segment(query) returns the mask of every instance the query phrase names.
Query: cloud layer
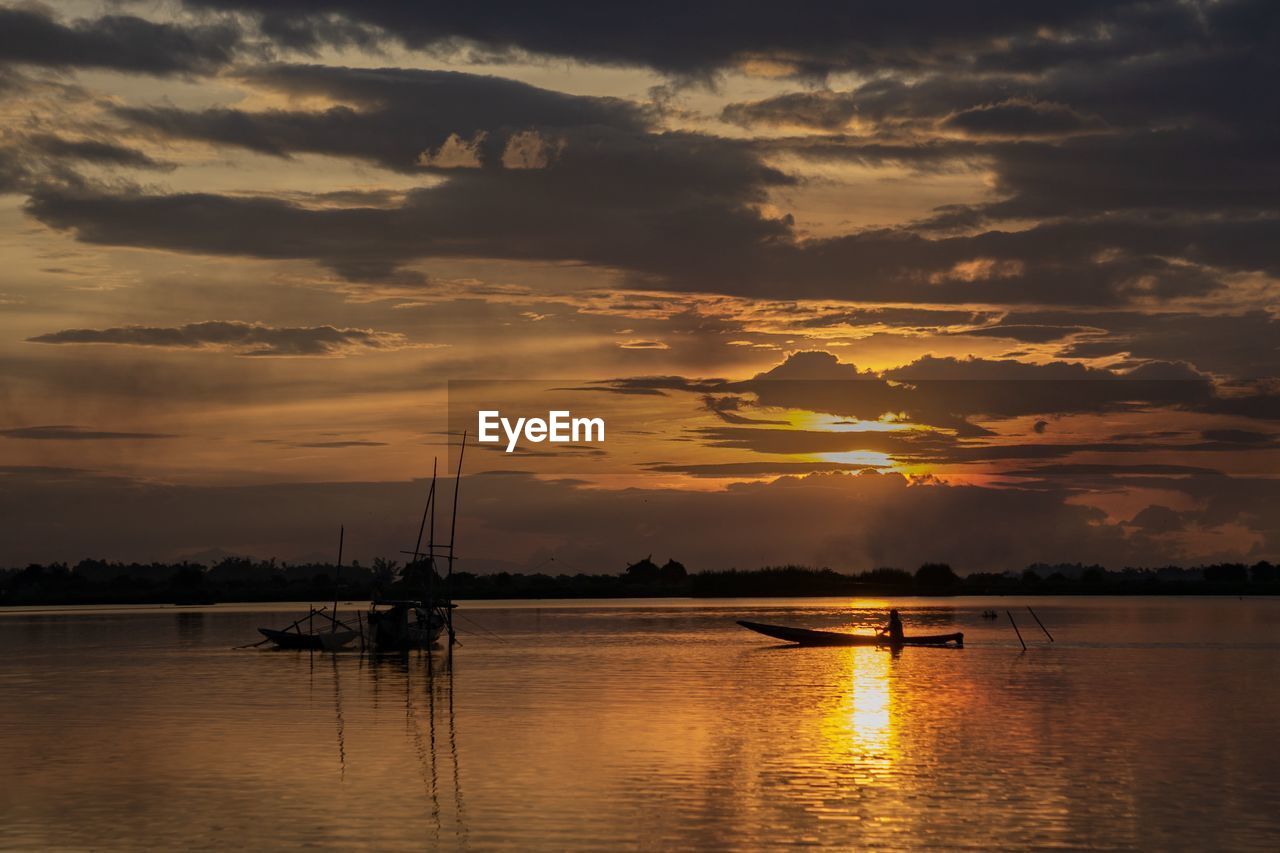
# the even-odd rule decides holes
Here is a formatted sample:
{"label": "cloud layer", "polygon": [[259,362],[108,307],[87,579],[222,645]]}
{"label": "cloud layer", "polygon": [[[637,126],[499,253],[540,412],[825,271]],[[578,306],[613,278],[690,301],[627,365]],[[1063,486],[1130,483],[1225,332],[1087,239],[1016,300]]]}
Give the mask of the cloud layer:
{"label": "cloud layer", "polygon": [[331,326],[280,328],[241,322],[210,321],[169,328],[136,326],[101,329],[66,329],[29,338],[30,342],[49,344],[108,344],[143,347],[193,348],[226,350],[247,356],[333,356],[372,350],[395,350],[407,345],[403,335],[364,329],[339,329]]}
{"label": "cloud layer", "polygon": [[[506,475],[468,481],[483,509],[472,522],[497,542],[488,565],[522,565],[522,555],[578,547],[561,514],[591,520],[578,557],[603,566],[643,546],[643,530],[689,526],[676,548],[702,567],[798,560],[855,568],[942,558],[972,569],[1036,559],[1147,561],[1279,554],[1270,501],[1280,419],[1280,135],[1274,2],[886,3],[784,7],[763,3],[422,5],[394,0],[184,0],[103,15],[24,5],[0,9],[0,215],[11,225],[0,245],[0,464],[19,495],[69,505],[117,491],[143,516],[172,502],[218,516],[243,549],[293,552],[315,532],[284,508],[247,516],[235,507],[366,499],[386,514],[408,498],[400,478],[430,470],[451,379],[571,377],[574,397],[627,416],[628,453],[573,451],[574,483]],[[510,464],[554,475],[555,455],[539,449]],[[127,551],[105,527],[79,544]]]}

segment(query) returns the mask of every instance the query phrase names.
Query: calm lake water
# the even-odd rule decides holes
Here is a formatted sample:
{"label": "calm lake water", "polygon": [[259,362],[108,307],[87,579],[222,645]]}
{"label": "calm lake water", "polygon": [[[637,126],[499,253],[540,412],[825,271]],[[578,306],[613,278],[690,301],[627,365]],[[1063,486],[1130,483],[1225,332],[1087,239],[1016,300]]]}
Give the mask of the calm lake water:
{"label": "calm lake water", "polygon": [[[256,626],[288,623],[300,608],[282,605],[0,612],[0,847],[10,849],[230,848],[509,849],[766,849],[784,845],[850,848],[1276,849],[1280,841],[1280,599],[993,599],[467,602],[459,608],[460,646],[453,653],[376,660],[360,655],[231,649],[257,639]],[[965,631],[965,649],[790,648],[735,626],[737,618],[802,626],[870,629],[891,604],[902,609],[908,632]],[[1058,641],[1050,645],[1023,606],[1030,602]],[[1031,649],[1022,653],[1003,610],[1011,609]],[[997,623],[980,618],[988,605],[1003,614]]]}

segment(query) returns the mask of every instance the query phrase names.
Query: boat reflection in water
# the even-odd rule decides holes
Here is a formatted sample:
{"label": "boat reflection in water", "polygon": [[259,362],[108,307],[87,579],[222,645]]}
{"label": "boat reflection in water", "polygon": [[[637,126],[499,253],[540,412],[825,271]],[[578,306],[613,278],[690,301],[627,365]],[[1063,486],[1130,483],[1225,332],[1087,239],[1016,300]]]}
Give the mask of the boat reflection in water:
{"label": "boat reflection in water", "polygon": [[375,708],[382,706],[381,693],[388,686],[395,692],[403,685],[404,733],[414,755],[422,785],[422,807],[429,818],[432,834],[430,848],[439,847],[447,828],[452,830],[452,843],[466,848],[467,832],[464,816],[454,695],[454,676],[451,655],[404,655],[381,655],[368,658]]}

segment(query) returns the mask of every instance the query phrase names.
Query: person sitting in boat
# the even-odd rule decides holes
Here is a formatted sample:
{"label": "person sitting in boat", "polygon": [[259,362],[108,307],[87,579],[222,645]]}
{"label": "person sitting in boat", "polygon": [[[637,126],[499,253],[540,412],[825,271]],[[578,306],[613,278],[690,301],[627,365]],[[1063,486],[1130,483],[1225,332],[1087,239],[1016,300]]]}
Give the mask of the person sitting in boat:
{"label": "person sitting in boat", "polygon": [[882,628],[878,629],[877,633],[881,635],[887,634],[891,642],[897,643],[901,643],[904,637],[904,633],[902,623],[897,609],[891,609],[889,613],[889,620],[887,625]]}

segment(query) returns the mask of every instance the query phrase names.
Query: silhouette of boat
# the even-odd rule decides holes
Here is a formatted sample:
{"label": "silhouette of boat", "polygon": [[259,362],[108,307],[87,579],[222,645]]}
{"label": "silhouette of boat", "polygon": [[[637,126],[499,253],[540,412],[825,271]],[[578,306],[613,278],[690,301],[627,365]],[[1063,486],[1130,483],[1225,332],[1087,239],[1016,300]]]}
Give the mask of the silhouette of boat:
{"label": "silhouette of boat", "polygon": [[336,651],[351,643],[360,634],[350,630],[325,630],[303,633],[300,629],[294,630],[285,629],[281,630],[260,627],[257,631],[280,648],[285,649],[329,651]]}
{"label": "silhouette of boat", "polygon": [[[450,654],[457,641],[452,619],[454,606],[449,596],[455,556],[457,508],[467,433],[463,431],[455,477],[449,544],[437,546],[435,538],[435,516],[438,500],[436,467],[434,463],[431,484],[414,549],[405,553],[412,556],[405,572],[416,571],[423,579],[423,596],[419,599],[373,599],[366,616],[372,648],[381,651],[399,651],[434,648],[441,634],[447,632]],[[436,563],[441,551],[446,562],[445,577],[438,575]],[[428,538],[426,551],[422,549],[424,532]]]}
{"label": "silhouette of boat", "polygon": [[386,650],[426,649],[434,647],[440,635],[447,628],[447,618],[442,613],[443,608],[452,606],[438,601],[433,607],[426,600],[395,600],[377,599],[372,602],[367,617],[371,640],[375,648]]}
{"label": "silhouette of boat", "polygon": [[[340,526],[337,566],[336,570],[333,612],[326,612],[326,608],[310,606],[307,616],[298,619],[283,629],[275,629],[259,627],[258,630],[266,639],[258,644],[269,641],[279,648],[284,649],[326,651],[337,651],[362,635],[348,623],[337,618],[343,548],[345,528]],[[317,617],[329,622],[328,628],[316,630],[315,622]],[[304,622],[307,626],[307,631],[301,630]]]}
{"label": "silhouette of boat", "polygon": [[963,646],[963,633],[959,632],[950,634],[907,636],[897,643],[885,635],[867,635],[806,629],[772,625],[740,620],[737,624],[745,628],[776,639],[805,646],[943,646],[953,642],[957,647]]}

